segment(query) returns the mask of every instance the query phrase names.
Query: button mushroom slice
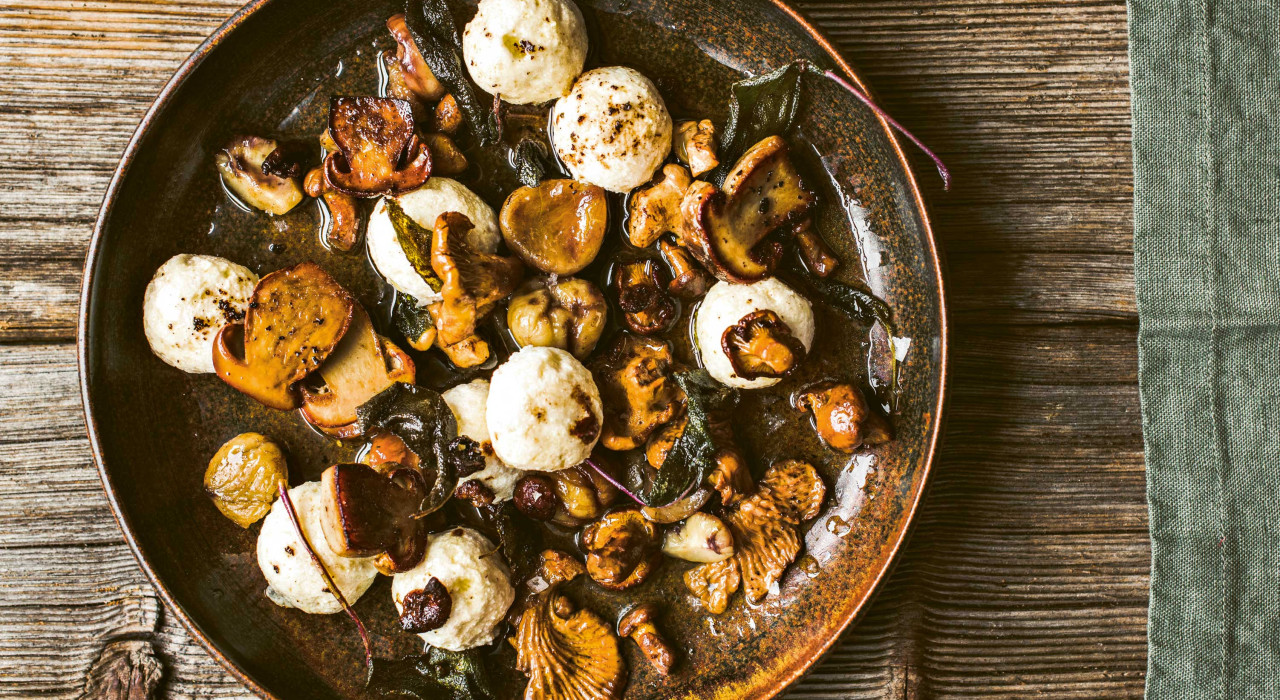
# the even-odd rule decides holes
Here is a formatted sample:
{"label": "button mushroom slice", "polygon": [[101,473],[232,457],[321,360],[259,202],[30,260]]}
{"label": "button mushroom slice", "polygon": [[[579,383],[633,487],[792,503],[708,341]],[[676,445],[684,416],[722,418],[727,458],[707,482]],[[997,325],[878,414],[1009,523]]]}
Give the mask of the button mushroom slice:
{"label": "button mushroom slice", "polygon": [[434,75],[422,56],[407,26],[406,17],[402,12],[389,17],[385,25],[397,44],[395,56],[405,87],[422,100],[429,101],[439,100],[444,93],[444,88]]}
{"label": "button mushroom slice", "polygon": [[215,154],[215,161],[223,182],[229,190],[247,205],[274,215],[284,215],[303,200],[303,191],[298,182],[300,166],[285,155],[276,141],[249,135],[235,137],[221,150]]}
{"label": "button mushroom slice", "polygon": [[426,554],[430,525],[418,515],[429,490],[420,470],[406,467],[383,474],[366,464],[340,464],[329,467],[322,475],[322,523],[326,541],[336,554],[347,557],[375,557],[374,563],[383,574],[392,574],[409,570],[418,564]]}
{"label": "button mushroom slice", "polygon": [[781,244],[769,238],[770,234],[787,224],[797,221],[807,214],[815,200],[789,157],[786,143],[781,137],[771,136],[752,146],[735,164],[726,177],[722,189],[703,181],[694,181],[681,203],[682,223],[679,240],[709,271],[722,280],[744,283],[759,280],[771,273],[781,255]]}
{"label": "button mushroom slice", "polygon": [[325,243],[329,246],[345,252],[351,250],[359,239],[361,223],[356,198],[341,192],[329,185],[325,180],[323,167],[317,167],[308,172],[304,180],[304,189],[308,196],[319,199],[328,213],[328,221],[322,232]]}
{"label": "button mushroom slice", "polygon": [[768,378],[780,378],[794,370],[804,358],[806,352],[803,343],[793,335],[790,328],[774,311],[765,309],[752,312],[724,331],[721,341],[722,347],[737,375],[745,379]]}
{"label": "button mushroom slice", "polygon": [[719,164],[717,156],[718,145],[714,125],[710,120],[705,119],[700,121],[682,121],[677,124],[673,136],[673,150],[678,159],[688,166],[691,174],[695,177],[715,169]]}
{"label": "button mushroom slice", "polygon": [[287,484],[287,465],[283,452],[276,443],[259,433],[243,433],[226,442],[211,459],[204,475],[204,489],[220,512],[241,527],[245,529],[268,514],[277,495],[279,484]]}
{"label": "button mushroom slice", "polygon": [[668,292],[677,297],[688,300],[698,299],[705,295],[711,285],[711,280],[703,268],[695,262],[689,252],[678,245],[663,238],[659,240],[659,251],[672,270],[672,278],[667,286]]}
{"label": "button mushroom slice", "polygon": [[668,163],[649,184],[631,194],[629,202],[628,237],[631,244],[641,248],[649,247],[665,233],[678,233],[681,229],[682,216],[681,203],[692,182],[689,172],[682,166]]}
{"label": "button mushroom slice", "polygon": [[810,270],[819,277],[828,277],[839,267],[840,261],[819,233],[813,228],[811,220],[807,219],[795,224],[792,233],[801,257]]}
{"label": "button mushroom slice", "polygon": [[608,206],[605,191],[600,187],[566,179],[545,180],[534,187],[521,187],[512,192],[504,202],[499,217],[500,229],[509,247],[527,264],[549,274],[571,275],[581,270],[593,261],[601,248],[608,224]]}
{"label": "button mushroom slice", "polygon": [[679,316],[679,307],[673,298],[667,294],[665,286],[659,276],[658,264],[650,258],[622,263],[616,268],[614,279],[618,304],[624,313],[624,322],[633,331],[647,336],[667,331]]}
{"label": "button mushroom slice", "polygon": [[629,450],[641,446],[655,430],[677,416],[683,408],[681,391],[669,376],[674,358],[669,344],[663,340],[622,333],[612,342],[607,351],[596,358],[591,365],[592,373],[599,388],[604,409],[604,416],[600,444],[607,449],[617,451]]}
{"label": "button mushroom slice", "polygon": [[327,434],[341,438],[358,437],[356,408],[396,382],[414,383],[415,367],[411,358],[392,343],[376,333],[367,313],[357,306],[349,329],[329,357],[313,376],[318,375],[324,381],[321,386],[310,388],[304,384],[300,388],[303,397],[302,414],[305,420]]}
{"label": "button mushroom slice", "polygon": [[522,287],[508,304],[507,324],[515,342],[522,347],[529,346],[555,347],[569,351],[577,358],[584,359],[593,351],[605,328],[608,305],[603,293],[591,282],[576,277],[550,281],[533,280]]}
{"label": "button mushroom slice", "polygon": [[416,137],[411,103],[401,99],[370,97],[335,97],[330,101],[329,132],[338,149],[326,156],[324,163],[326,182],[337,190],[356,197],[373,197],[381,195],[398,195],[419,188],[432,173],[431,151]]}
{"label": "button mushroom slice", "polygon": [[878,413],[869,407],[861,391],[846,383],[824,382],[805,389],[795,396],[793,404],[797,410],[812,412],[815,429],[825,444],[834,449],[846,453],[852,453],[861,446],[873,446],[889,441],[892,437],[888,422]]}
{"label": "button mushroom slice", "polygon": [[[215,338],[213,360],[216,374],[234,388],[269,407],[284,410],[297,409],[301,402],[294,385],[324,362],[346,332],[357,305],[352,295],[315,263],[306,262],[268,274],[255,287],[243,323],[224,326]],[[243,354],[236,354],[231,348],[233,334],[243,336]]]}
{"label": "button mushroom slice", "polygon": [[465,215],[455,212],[447,212],[440,215],[435,224],[431,250],[431,267],[443,282],[441,290],[443,301],[433,307],[437,323],[438,343],[444,347],[465,341],[474,336],[477,323],[489,313],[499,301],[511,294],[519,286],[523,273],[523,267],[518,259],[503,257],[473,249],[466,236],[474,226]]}
{"label": "button mushroom slice", "polygon": [[609,513],[587,527],[582,533],[581,545],[586,554],[586,569],[590,577],[602,586],[611,590],[624,590],[640,584],[648,578],[661,562],[660,543],[656,526],[637,510],[631,509]]}
{"label": "button mushroom slice", "polygon": [[650,663],[660,675],[668,676],[675,663],[675,655],[656,627],[658,616],[657,607],[651,603],[643,603],[634,607],[625,614],[619,622],[618,629],[619,636],[629,637],[637,644]]}
{"label": "button mushroom slice", "polygon": [[537,596],[521,616],[514,641],[517,652],[516,667],[530,678],[524,694],[524,700],[615,700],[621,697],[626,687],[627,669],[619,648],[618,639],[608,624],[593,612],[585,609],[579,610],[554,587]]}

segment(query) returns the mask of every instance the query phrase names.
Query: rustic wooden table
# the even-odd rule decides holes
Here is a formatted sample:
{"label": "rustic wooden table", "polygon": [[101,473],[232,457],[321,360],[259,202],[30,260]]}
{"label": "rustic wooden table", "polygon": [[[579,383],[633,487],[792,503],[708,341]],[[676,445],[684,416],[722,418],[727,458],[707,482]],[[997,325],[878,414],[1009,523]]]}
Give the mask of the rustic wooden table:
{"label": "rustic wooden table", "polygon": [[[851,58],[891,112],[942,153],[957,175],[954,190],[944,194],[926,163],[919,164],[938,236],[947,256],[953,346],[947,433],[910,544],[867,615],[789,696],[795,698],[1140,698],[1144,671],[1148,547],[1136,371],[1125,8],[1121,0],[938,0],[934,2],[829,0],[799,3]],[[239,5],[241,0],[0,0],[0,501],[0,697],[78,697],[87,671],[109,641],[151,639],[165,664],[165,697],[233,697],[247,694],[162,608],[122,540],[99,486],[83,430],[73,346],[82,257],[108,179],[138,119],[180,61]]]}

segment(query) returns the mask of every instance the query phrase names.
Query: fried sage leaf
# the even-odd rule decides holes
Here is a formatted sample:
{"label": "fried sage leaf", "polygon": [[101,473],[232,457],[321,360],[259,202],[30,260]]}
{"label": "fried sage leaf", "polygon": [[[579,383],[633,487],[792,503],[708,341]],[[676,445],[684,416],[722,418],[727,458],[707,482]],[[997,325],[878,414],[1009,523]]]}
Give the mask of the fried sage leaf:
{"label": "fried sage leaf", "polygon": [[481,145],[490,145],[499,141],[501,130],[499,115],[493,110],[485,106],[468,77],[464,67],[461,38],[453,16],[446,0],[406,0],[405,13],[408,28],[423,58],[439,82],[443,83],[456,102]]}
{"label": "fried sage leaf", "polygon": [[553,167],[549,165],[550,157],[546,144],[539,140],[531,138],[524,138],[513,148],[511,158],[519,180],[526,187],[537,187],[549,169]]}
{"label": "fried sage leaf", "polygon": [[374,397],[357,409],[357,424],[362,434],[378,428],[394,433],[417,455],[424,475],[433,479],[421,509],[425,514],[436,510],[451,497],[457,484],[458,474],[455,452],[450,448],[457,437],[457,425],[453,413],[439,393],[427,388],[405,383],[396,383]]}
{"label": "fried sage leaf", "polygon": [[845,284],[813,275],[808,275],[806,280],[819,299],[840,313],[856,321],[869,324],[879,322],[885,330],[889,348],[890,386],[891,404],[898,394],[899,374],[898,358],[895,346],[896,329],[891,308],[887,303],[870,292]]}
{"label": "fried sage leaf", "polygon": [[429,646],[424,654],[396,659],[374,658],[366,688],[379,698],[407,698],[413,700],[497,700],[498,695],[491,682],[484,658],[478,650],[455,652]]}
{"label": "fried sage leaf", "polygon": [[769,73],[738,81],[732,85],[728,117],[721,142],[719,158],[721,164],[713,176],[716,182],[722,181],[727,171],[727,165],[736,162],[748,147],[770,136],[786,134],[793,126],[801,101],[801,79],[805,71],[800,63],[789,63]]}
{"label": "fried sage leaf", "polygon": [[395,199],[388,197],[385,201],[386,210],[396,233],[397,240],[414,269],[425,282],[435,291],[440,291],[444,283],[433,270],[430,262],[433,231],[421,225],[406,213]]}
{"label": "fried sage leaf", "polygon": [[646,505],[657,507],[669,505],[700,484],[715,466],[717,450],[709,414],[731,411],[739,401],[737,392],[716,382],[704,369],[674,374],[674,379],[686,395],[688,424],[672,447],[646,492],[640,496]]}

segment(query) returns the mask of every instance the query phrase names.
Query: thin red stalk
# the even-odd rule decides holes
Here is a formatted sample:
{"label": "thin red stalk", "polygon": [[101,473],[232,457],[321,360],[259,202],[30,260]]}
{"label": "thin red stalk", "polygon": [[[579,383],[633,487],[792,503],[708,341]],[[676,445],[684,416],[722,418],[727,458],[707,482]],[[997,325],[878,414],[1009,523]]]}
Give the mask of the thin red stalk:
{"label": "thin red stalk", "polygon": [[364,625],[336,584],[325,566],[318,556],[305,534],[293,503],[288,493],[287,485],[281,481],[278,487],[278,493],[285,510],[291,521],[300,540],[310,556],[313,562],[318,568],[330,591],[338,601],[347,615],[352,619],[356,626],[365,651],[366,668],[371,670],[373,658],[370,639]]}
{"label": "thin red stalk", "polygon": [[844,88],[913,143],[933,161],[943,181],[944,190],[949,190],[951,179],[950,171],[939,156],[895,119],[871,100],[869,96],[864,93],[839,75],[829,70],[820,69],[813,65],[805,62],[806,67],[811,71],[817,72],[831,80]]}
{"label": "thin red stalk", "polygon": [[638,504],[642,506],[647,506],[640,498],[630,491],[616,479],[611,476],[600,467],[591,459],[588,458],[585,463],[611,484],[633,500]]}

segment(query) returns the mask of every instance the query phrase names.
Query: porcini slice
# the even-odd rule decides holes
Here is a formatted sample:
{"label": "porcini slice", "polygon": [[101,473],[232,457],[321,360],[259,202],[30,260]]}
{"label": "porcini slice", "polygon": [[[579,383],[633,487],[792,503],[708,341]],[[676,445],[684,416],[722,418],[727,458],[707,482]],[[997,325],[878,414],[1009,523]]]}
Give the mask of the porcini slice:
{"label": "porcini slice", "polygon": [[[255,287],[243,324],[230,324],[221,329],[215,339],[213,361],[216,374],[231,386],[269,407],[284,410],[296,409],[301,402],[293,384],[316,369],[326,360],[348,329],[357,304],[351,294],[315,263],[306,262],[268,274]],[[231,347],[231,335],[243,333],[243,355],[237,354]]]}
{"label": "porcini slice", "polygon": [[465,215],[455,212],[445,212],[436,220],[430,258],[432,268],[443,282],[441,290],[443,300],[432,312],[437,321],[438,341],[441,346],[451,346],[474,336],[477,322],[489,313],[499,301],[512,293],[520,283],[523,275],[523,266],[515,258],[507,258],[473,249],[467,240],[467,234],[474,226]]}
{"label": "porcini slice", "polygon": [[303,200],[303,193],[294,171],[300,167],[296,163],[288,162],[276,141],[255,136],[239,136],[234,138],[221,150],[215,154],[215,161],[224,183],[228,189],[248,205],[274,215],[285,214]]}
{"label": "porcini slice", "polygon": [[749,282],[761,279],[771,273],[781,255],[781,244],[767,238],[785,224],[796,222],[807,214],[815,200],[791,160],[784,139],[775,135],[754,144],[735,164],[728,174],[721,188],[705,181],[695,181],[688,189],[681,204],[682,222],[680,241],[701,263],[720,279],[732,282]]}
{"label": "porcini slice", "polygon": [[348,557],[376,556],[375,565],[384,573],[390,574],[409,570],[420,562],[426,551],[429,533],[426,521],[416,517],[427,494],[427,486],[420,470],[402,467],[384,475],[366,464],[339,464],[329,467],[322,475],[322,520],[326,541],[336,554]]}
{"label": "porcini slice", "polygon": [[338,150],[327,155],[324,164],[326,182],[339,191],[358,197],[372,197],[382,195],[398,195],[420,187],[431,175],[431,153],[415,134],[411,104],[407,101],[393,98],[363,97],[335,97],[330,102],[329,131]]}
{"label": "porcini slice", "polygon": [[342,438],[359,436],[356,408],[396,382],[414,383],[415,367],[411,358],[392,343],[376,333],[367,313],[362,308],[357,307],[347,332],[317,373],[323,380],[323,385],[316,388],[300,387],[303,398],[302,414],[307,421],[329,435]]}
{"label": "porcini slice", "polygon": [[522,187],[512,192],[504,202],[500,215],[500,227],[504,238],[513,251],[528,264],[549,274],[571,275],[586,267],[598,254],[607,228],[608,208],[605,191],[600,187],[565,179],[543,181],[536,187]]}

